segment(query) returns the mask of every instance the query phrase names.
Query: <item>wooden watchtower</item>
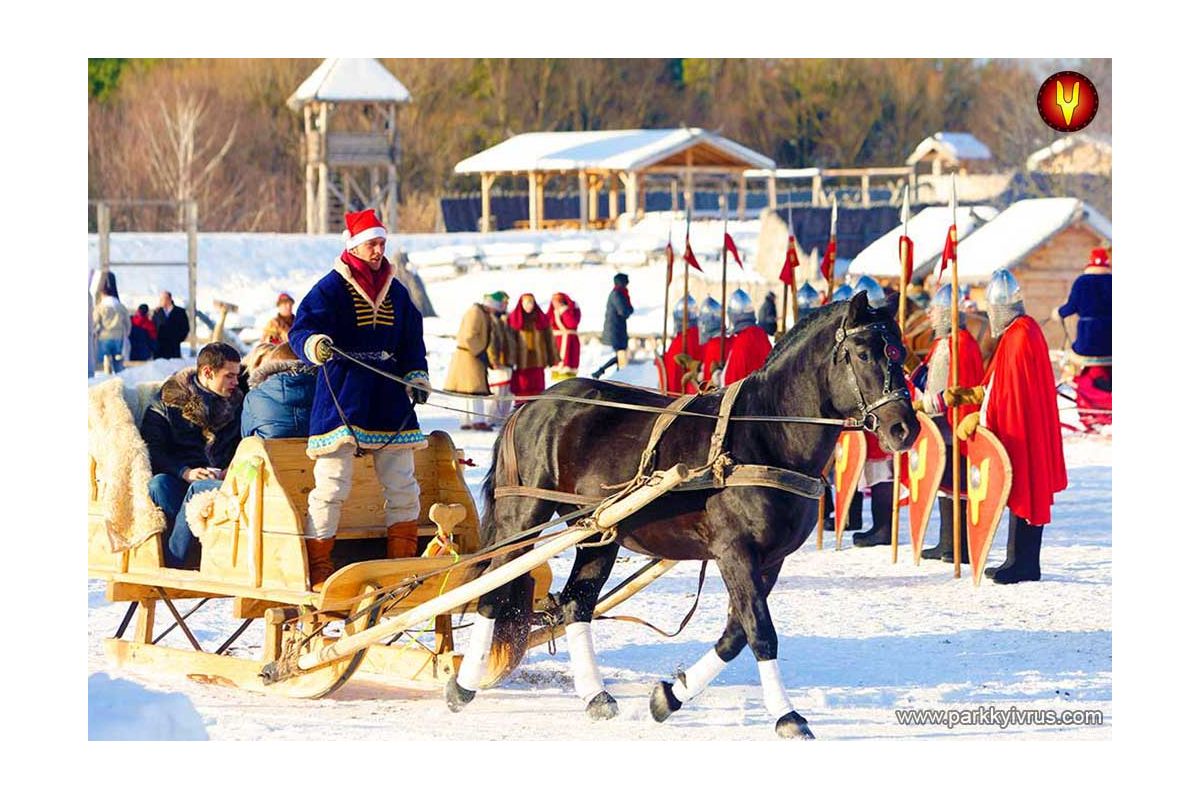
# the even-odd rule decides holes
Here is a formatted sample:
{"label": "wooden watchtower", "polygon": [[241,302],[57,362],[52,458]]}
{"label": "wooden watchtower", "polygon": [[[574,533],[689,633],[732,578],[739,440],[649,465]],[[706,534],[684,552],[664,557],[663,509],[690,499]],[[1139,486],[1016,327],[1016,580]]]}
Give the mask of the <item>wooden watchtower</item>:
{"label": "wooden watchtower", "polygon": [[375,59],[326,59],[298,88],[286,103],[294,111],[304,112],[305,197],[307,233],[341,232],[344,211],[369,207],[379,209],[389,230],[395,230],[397,205],[397,175],[401,152],[396,123],[398,105],[411,100],[409,90]]}

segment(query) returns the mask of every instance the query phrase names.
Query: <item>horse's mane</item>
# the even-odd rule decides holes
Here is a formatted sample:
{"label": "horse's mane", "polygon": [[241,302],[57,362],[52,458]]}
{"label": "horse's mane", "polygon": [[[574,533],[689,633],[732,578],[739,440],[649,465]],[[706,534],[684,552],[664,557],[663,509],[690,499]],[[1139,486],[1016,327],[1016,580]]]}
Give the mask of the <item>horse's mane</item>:
{"label": "horse's mane", "polygon": [[802,319],[790,328],[776,343],[764,364],[764,368],[785,357],[784,353],[804,345],[812,336],[814,331],[836,314],[839,318],[844,315],[848,301],[835,301],[808,312]]}

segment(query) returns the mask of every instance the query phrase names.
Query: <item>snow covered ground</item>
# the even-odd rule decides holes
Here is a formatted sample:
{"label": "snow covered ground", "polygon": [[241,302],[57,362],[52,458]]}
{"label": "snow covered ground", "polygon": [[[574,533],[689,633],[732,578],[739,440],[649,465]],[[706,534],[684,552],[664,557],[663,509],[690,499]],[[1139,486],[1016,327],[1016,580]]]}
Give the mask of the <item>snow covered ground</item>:
{"label": "snow covered ground", "polygon": [[[780,666],[792,700],[820,738],[1112,738],[1112,461],[1110,441],[1069,436],[1066,446],[1070,485],[1055,505],[1053,523],[1046,528],[1041,583],[973,588],[969,577],[953,580],[950,566],[936,561],[914,566],[903,538],[900,563],[892,566],[887,548],[832,550],[832,536],[820,552],[812,539],[788,559],[769,603],[780,638]],[[356,680],[332,697],[314,702],[265,697],[162,675],[112,672],[149,688],[184,694],[206,721],[209,738],[227,740],[374,739],[687,740],[773,739],[751,654],[744,651],[705,692],[661,726],[649,719],[646,697],[654,682],[693,662],[711,646],[722,630],[727,601],[718,571],[710,570],[696,616],[680,637],[665,640],[639,625],[598,621],[595,628],[601,670],[622,710],[618,718],[601,724],[587,721],[573,692],[565,644],[552,656],[544,650],[531,654],[501,687],[483,693],[461,716],[448,713],[439,695],[393,685]],[[975,710],[982,706],[1023,710],[1100,710],[1104,726],[899,725],[897,709]],[[664,627],[674,627],[692,602],[699,565],[684,563],[621,608]],[[491,458],[492,433],[459,431],[455,413],[428,407],[420,414],[424,429],[447,429],[476,464],[467,475],[476,494]],[[105,603],[103,582],[89,580],[88,673],[106,670],[101,641],[116,629],[125,607]],[[211,649],[237,627],[225,601],[213,601],[191,617],[199,640]],[[448,364],[450,341],[429,337],[434,386]],[[648,385],[654,383],[651,366],[643,361],[608,377]],[[642,564],[642,557],[627,553],[615,570],[610,586]],[[582,374],[608,357],[603,347],[584,347]],[[552,560],[557,589],[570,570],[570,556]],[[993,548],[992,563],[1003,559],[1007,526],[1003,521]],[[187,641],[175,631],[165,641],[187,649]],[[570,293],[578,284],[563,281],[562,288]],[[928,539],[937,536],[936,513]]]}

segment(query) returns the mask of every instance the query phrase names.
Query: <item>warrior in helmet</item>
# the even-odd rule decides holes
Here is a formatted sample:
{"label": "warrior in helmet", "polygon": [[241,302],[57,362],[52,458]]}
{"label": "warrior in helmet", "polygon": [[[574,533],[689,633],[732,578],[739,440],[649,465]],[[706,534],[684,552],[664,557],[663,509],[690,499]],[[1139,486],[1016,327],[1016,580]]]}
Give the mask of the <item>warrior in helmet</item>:
{"label": "warrior in helmet", "polygon": [[848,283],[843,283],[834,289],[831,300],[831,302],[837,302],[851,299],[856,292],[854,288]]}
{"label": "warrior in helmet", "polygon": [[[882,449],[876,436],[869,432],[865,432],[867,447],[867,458],[863,473],[862,483],[870,488],[871,528],[853,535],[853,545],[861,547],[891,544],[891,515],[894,489],[893,456]],[[852,293],[866,292],[869,306],[875,310],[891,306],[887,294],[879,282],[870,276],[862,275],[853,287]],[[862,506],[857,492],[851,503],[856,501]]]}
{"label": "warrior in helmet", "polygon": [[685,299],[680,299],[674,309],[674,322],[676,335],[667,349],[663,366],[664,374],[663,378],[665,390],[670,393],[680,394],[685,392],[685,376],[690,374],[691,378],[686,387],[686,392],[690,394],[698,393],[695,377],[699,372],[701,353],[699,338],[699,323],[698,306],[692,295],[686,297],[688,320],[686,336],[686,346],[681,335],[683,328],[684,305]]}
{"label": "warrior in helmet", "polygon": [[1049,360],[1048,347],[1039,325],[1025,314],[1020,286],[1011,272],[1003,269],[994,272],[986,296],[991,333],[999,338],[991,362],[979,386],[946,391],[945,401],[951,405],[982,404],[982,409],[963,418],[956,433],[965,440],[980,424],[993,432],[1006,449],[1012,466],[1012,485],[1008,500],[1010,520],[1006,560],[1001,567],[984,571],[999,584],[1040,579],[1040,552],[1044,525],[1050,522],[1053,495],[1067,486],[1054,374]]}
{"label": "warrior in helmet", "polygon": [[[923,409],[934,421],[946,442],[947,454],[951,452],[951,430],[943,397],[950,375],[950,351],[952,315],[951,301],[952,287],[947,282],[936,291],[929,308],[935,341],[918,372],[924,374],[924,393],[920,396]],[[940,559],[947,562],[953,562],[953,517],[951,460],[947,459],[938,500],[940,523],[940,538],[937,545],[922,551],[922,559]],[[965,328],[965,317],[960,315],[960,329],[957,337],[958,379],[960,385],[973,386],[980,384],[984,375],[982,353],[976,340]],[[969,561],[969,549],[966,543],[966,503],[960,503],[960,551]],[[964,405],[959,408],[959,419],[978,410],[978,405]],[[965,458],[960,457],[960,475],[965,474]]]}
{"label": "warrior in helmet", "polygon": [[820,293],[806,281],[796,292],[796,321],[798,322],[811,312],[820,306]]}
{"label": "warrior in helmet", "polygon": [[723,377],[724,385],[728,386],[741,379],[763,366],[772,349],[771,343],[765,332],[755,322],[754,308],[750,296],[744,291],[738,288],[729,298],[728,309],[732,330],[727,361]]}
{"label": "warrior in helmet", "polygon": [[700,305],[699,336],[702,352],[703,381],[708,385],[719,384],[722,365],[722,343],[724,340],[727,356],[729,343],[722,328],[721,304],[707,295]]}

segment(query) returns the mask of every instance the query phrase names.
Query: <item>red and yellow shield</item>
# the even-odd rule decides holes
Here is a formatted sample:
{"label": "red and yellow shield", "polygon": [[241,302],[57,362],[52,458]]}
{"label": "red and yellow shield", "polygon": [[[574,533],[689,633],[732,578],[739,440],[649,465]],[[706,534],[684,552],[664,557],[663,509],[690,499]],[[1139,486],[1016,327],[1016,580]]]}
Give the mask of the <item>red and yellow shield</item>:
{"label": "red and yellow shield", "polygon": [[834,520],[835,528],[835,547],[840,550],[842,537],[848,515],[851,500],[856,490],[866,462],[867,448],[865,436],[861,430],[846,430],[841,433],[835,448],[833,467],[835,498]]}
{"label": "red and yellow shield", "polygon": [[967,538],[975,586],[980,584],[992,542],[1005,508],[1012,484],[1012,472],[1010,460],[1003,446],[993,433],[980,426],[966,441],[966,468]]}
{"label": "red and yellow shield", "polygon": [[936,425],[931,418],[922,412],[916,413],[921,428],[912,446],[906,454],[908,467],[904,484],[908,492],[909,520],[914,563],[920,563],[923,540],[935,503],[939,485],[946,463],[946,446]]}

